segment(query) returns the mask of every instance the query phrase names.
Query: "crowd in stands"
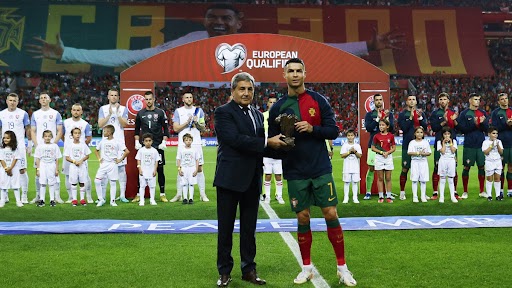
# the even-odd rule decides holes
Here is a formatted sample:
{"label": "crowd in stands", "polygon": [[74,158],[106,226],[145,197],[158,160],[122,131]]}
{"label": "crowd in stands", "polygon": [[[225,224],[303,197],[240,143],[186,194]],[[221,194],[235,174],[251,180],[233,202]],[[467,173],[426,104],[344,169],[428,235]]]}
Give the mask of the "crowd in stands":
{"label": "crowd in stands", "polygon": [[[19,107],[27,111],[30,115],[39,108],[38,96],[40,91],[49,91],[52,97],[51,107],[59,111],[64,118],[70,117],[71,106],[75,103],[81,103],[84,110],[84,117],[92,126],[95,136],[100,135],[101,132],[97,125],[97,115],[99,107],[107,103],[106,93],[110,87],[119,87],[119,74],[96,75],[91,73],[67,74],[41,74],[30,72],[12,73],[14,72],[0,72],[0,95],[4,95],[9,92],[17,92],[21,98]],[[457,111],[461,111],[468,106],[468,94],[475,92],[482,95],[482,108],[488,113],[497,107],[496,94],[500,92],[512,93],[512,40],[493,40],[487,42],[490,59],[497,74],[491,77],[457,77],[442,75],[436,75],[416,77],[407,77],[412,83],[416,89],[416,93],[404,90],[391,90],[391,109],[396,118],[405,104],[406,97],[409,93],[418,95],[418,107],[425,111],[428,117],[436,108],[435,96],[442,92],[446,92],[452,95],[451,101]],[[165,110],[168,117],[172,120],[172,113],[182,105],[181,96],[184,92],[192,92],[197,105],[201,106],[206,114],[207,130],[205,136],[214,136],[213,118],[213,112],[216,107],[227,102],[230,94],[229,87],[217,89],[183,86],[178,83],[158,83],[155,91],[157,106]],[[343,134],[349,128],[357,129],[358,110],[357,101],[357,84],[329,83],[309,83],[307,88],[317,91],[328,98],[336,112],[336,120]],[[256,107],[262,111],[266,110],[266,99],[270,96],[281,97],[286,91],[286,85],[265,83],[256,89]],[[0,109],[4,109],[6,105],[4,101],[0,101]],[[395,134],[400,134],[399,127],[395,127]],[[25,83],[36,83],[35,88]],[[393,78],[401,79],[406,78],[397,75]],[[37,81],[26,81],[26,79],[40,79]]]}

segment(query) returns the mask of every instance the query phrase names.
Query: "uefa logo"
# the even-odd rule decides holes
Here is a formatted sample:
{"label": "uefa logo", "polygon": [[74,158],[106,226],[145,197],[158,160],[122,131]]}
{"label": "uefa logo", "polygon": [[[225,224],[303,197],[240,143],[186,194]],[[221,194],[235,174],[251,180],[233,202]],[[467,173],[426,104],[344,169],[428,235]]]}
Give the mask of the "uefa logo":
{"label": "uefa logo", "polygon": [[228,73],[235,70],[239,68],[244,64],[247,57],[247,51],[245,46],[241,43],[237,43],[232,46],[226,43],[222,43],[217,46],[215,53],[216,60],[219,65],[223,68],[223,74]]}
{"label": "uefa logo", "polygon": [[131,96],[127,99],[126,106],[130,114],[135,115],[137,115],[138,112],[144,108],[145,108],[145,104],[144,100],[145,100],[144,96],[143,96],[139,94],[135,94]]}

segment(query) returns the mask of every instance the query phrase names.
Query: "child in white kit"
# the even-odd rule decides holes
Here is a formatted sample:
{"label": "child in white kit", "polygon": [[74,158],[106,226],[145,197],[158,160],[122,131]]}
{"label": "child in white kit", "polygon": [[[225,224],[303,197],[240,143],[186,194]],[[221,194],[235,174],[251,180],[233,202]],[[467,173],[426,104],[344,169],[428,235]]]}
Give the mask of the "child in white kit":
{"label": "child in white kit", "polygon": [[341,158],[344,159],[343,168],[344,194],[344,198],[343,203],[349,203],[350,185],[352,183],[353,199],[353,203],[359,203],[357,195],[358,195],[358,184],[360,181],[360,158],[362,155],[362,150],[360,145],[354,142],[355,138],[355,134],[354,130],[350,129],[346,132],[347,141],[342,146],[340,152]]}
{"label": "child in white kit", "polygon": [[[103,194],[102,183],[103,178],[108,178],[110,182],[110,206],[118,206],[115,201],[116,191],[117,187],[116,182],[119,178],[118,171],[118,164],[124,160],[129,153],[129,151],[123,143],[118,141],[114,140],[113,135],[115,131],[114,126],[109,124],[103,128],[103,136],[105,137],[96,147],[95,153],[100,163],[98,170],[95,177],[95,183],[97,195],[99,200],[97,204],[97,207],[103,206],[106,202],[106,195]],[[120,156],[120,151],[124,153]]]}
{"label": "child in white kit", "polygon": [[43,133],[43,139],[44,143],[37,145],[34,156],[36,163],[36,174],[39,178],[39,183],[35,184],[40,184],[39,207],[43,207],[45,204],[46,185],[49,187],[50,201],[50,206],[54,207],[56,205],[55,200],[55,188],[60,186],[56,185],[59,174],[59,160],[62,156],[60,149],[56,143],[52,143],[53,133],[49,130],[45,130]]}
{"label": "child in white kit", "polygon": [[444,192],[446,181],[448,181],[450,196],[452,202],[457,203],[458,201],[455,195],[454,178],[456,174],[456,159],[457,143],[456,139],[453,139],[451,133],[451,127],[444,127],[441,132],[443,136],[442,140],[439,140],[436,145],[436,149],[440,152],[440,156],[438,166],[438,175],[440,176],[439,185],[439,202],[444,204]]}
{"label": "child in white kit", "polygon": [[420,182],[421,198],[421,202],[427,202],[426,193],[426,184],[429,180],[429,168],[427,158],[432,152],[429,143],[424,138],[424,132],[423,127],[419,126],[415,128],[414,135],[416,138],[410,141],[408,149],[408,153],[411,157],[411,171],[410,180],[412,181],[413,203],[419,203],[418,198],[417,189],[418,181]]}
{"label": "child in white kit", "polygon": [[139,173],[139,182],[140,186],[139,191],[139,206],[144,206],[144,199],[145,189],[147,185],[150,190],[150,205],[157,205],[155,198],[156,177],[157,173],[158,163],[160,156],[159,152],[154,148],[152,147],[153,139],[152,134],[147,133],[142,136],[144,147],[139,149],[135,157],[137,161],[137,166]]}
{"label": "child in white kit", "polygon": [[72,128],[71,133],[74,142],[66,146],[64,153],[65,160],[70,163],[69,168],[69,182],[71,186],[72,206],[77,206],[78,203],[77,198],[77,183],[80,187],[80,204],[84,206],[87,204],[85,197],[85,185],[89,180],[86,160],[87,161],[91,152],[87,144],[80,142],[82,132],[80,128]]}
{"label": "child in white kit", "polygon": [[3,168],[0,173],[0,186],[1,190],[0,195],[0,208],[5,206],[6,198],[8,189],[13,189],[15,196],[17,207],[23,207],[20,192],[20,172],[19,174],[21,160],[23,156],[18,148],[18,144],[16,136],[13,131],[6,131],[3,136],[2,143],[2,148],[0,151],[0,162]]}
{"label": "child in white kit", "polygon": [[[187,132],[183,137],[183,141],[185,145],[178,153],[177,158],[177,162],[178,170],[180,178],[180,182],[182,189],[183,204],[193,204],[194,186],[197,182],[196,176],[198,172],[199,162],[199,156],[195,149],[191,147],[193,141],[193,137]],[[188,192],[188,198],[187,195],[187,190]]]}
{"label": "child in white kit", "polygon": [[496,195],[496,200],[499,201],[503,200],[503,199],[500,193],[501,187],[501,175],[503,168],[501,160],[501,156],[504,149],[501,140],[497,139],[498,135],[498,131],[496,127],[490,126],[488,130],[488,134],[489,138],[482,143],[482,150],[485,155],[485,167],[486,185],[486,189],[487,197],[488,201],[492,201],[492,193],[493,181]]}

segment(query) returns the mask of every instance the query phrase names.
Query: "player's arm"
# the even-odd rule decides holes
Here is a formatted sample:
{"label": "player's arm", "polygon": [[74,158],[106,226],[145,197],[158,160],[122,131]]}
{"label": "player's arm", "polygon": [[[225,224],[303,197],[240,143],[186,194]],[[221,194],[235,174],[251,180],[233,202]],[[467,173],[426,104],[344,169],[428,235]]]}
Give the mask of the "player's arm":
{"label": "player's arm", "polygon": [[438,133],[446,123],[447,122],[443,119],[445,118],[439,119],[439,118],[437,114],[438,111],[436,110],[431,114],[430,121],[431,127],[433,132]]}
{"label": "player's arm", "polygon": [[181,165],[181,159],[177,159],[177,166],[178,174],[181,176],[183,176]]}
{"label": "player's arm", "polygon": [[58,144],[58,143],[63,137],[63,125],[57,125],[57,137],[55,137],[54,143],[57,144]]}
{"label": "player's arm", "polygon": [[484,141],[482,145],[482,149],[483,153],[487,156],[493,148],[493,142],[491,141]]}
{"label": "player's arm", "polygon": [[336,125],[334,112],[332,108],[324,97],[319,97],[317,99],[321,113],[322,120],[321,121],[321,126],[313,126],[313,130],[311,134],[316,138],[327,139],[336,139],[339,135],[339,129],[337,125]]}
{"label": "player's arm", "polygon": [[[124,128],[128,125],[128,111],[125,106],[122,114],[118,114],[117,117],[117,118],[119,122],[121,127]],[[118,107],[118,111],[119,113],[119,109]]]}
{"label": "player's arm", "polygon": [[353,154],[357,155],[355,156],[360,159],[362,156],[362,149],[360,145],[355,145],[356,149],[355,147],[356,152]]}
{"label": "player's arm", "polygon": [[95,154],[97,158],[101,165],[102,162],[102,159],[100,154],[99,152],[101,149],[101,141],[96,147],[96,149],[94,149]]}
{"label": "player's arm", "polygon": [[195,127],[201,132],[203,132],[206,130],[205,115],[205,114],[202,108],[199,108],[200,110],[198,114],[198,120],[194,122]]}
{"label": "player's arm", "polygon": [[153,174],[152,174],[154,178],[157,174],[158,164],[158,160],[156,160],[160,156],[157,152],[155,156],[156,157],[154,162],[155,162],[154,165]]}
{"label": "player's arm", "polygon": [[407,154],[411,156],[420,156],[419,151],[415,151],[416,147],[416,146],[413,141],[416,141],[414,140],[415,139],[411,140],[408,146],[408,149]]}
{"label": "player's arm", "polygon": [[502,141],[498,139],[497,142],[497,148],[500,155],[503,155],[503,150],[504,150],[503,146]]}
{"label": "player's arm", "polygon": [[481,110],[483,113],[485,117],[485,119],[480,125],[480,130],[486,132],[489,128],[489,117],[485,111]]}
{"label": "player's arm", "polygon": [[126,147],[123,151],[123,154],[120,160],[123,161],[127,156],[130,152]]}
{"label": "player's arm", "polygon": [[37,123],[36,123],[34,115],[32,115],[30,132],[32,141],[33,141],[35,147],[36,145],[36,148],[38,144],[37,141]]}
{"label": "player's arm", "polygon": [[169,130],[168,119],[165,113],[166,112],[161,109],[160,110],[162,115],[161,116],[163,117],[160,117],[160,123],[163,130],[163,139],[162,143],[166,143],[167,139],[170,137]]}
{"label": "player's arm", "polygon": [[466,115],[468,110],[464,110],[458,117],[457,120],[457,124],[456,128],[464,134],[466,134],[474,130],[475,126],[473,121],[466,121]]}
{"label": "player's arm", "polygon": [[[92,131],[91,126],[88,122],[85,128],[84,135],[85,133],[85,144],[89,145],[92,140]],[[89,157],[88,154],[87,157]]]}
{"label": "player's arm", "polygon": [[[398,126],[402,129],[404,134],[405,134],[412,128],[413,124],[414,121],[407,121],[407,118],[409,118],[409,117],[405,117],[405,111],[407,110],[405,110],[400,113],[399,112],[398,122]],[[411,113],[412,115],[412,112]]]}
{"label": "player's arm", "polygon": [[172,121],[173,121],[173,130],[177,133],[179,133],[188,126],[193,119],[192,118],[192,117],[187,121],[182,124],[180,124],[180,119],[178,111],[176,110],[174,113]]}
{"label": "player's arm", "polygon": [[135,143],[139,142],[141,124],[141,120],[140,111],[139,112],[136,116],[135,121],[134,135]]}
{"label": "player's arm", "polygon": [[365,127],[366,131],[370,133],[376,130],[378,126],[378,124],[377,117],[375,120],[372,116],[373,112],[371,111],[365,115]]}
{"label": "player's arm", "polygon": [[101,129],[102,128],[107,124],[109,119],[110,119],[111,113],[111,109],[107,110],[109,111],[108,113],[110,114],[106,115],[105,116],[103,111],[104,111],[103,107],[100,107],[98,114],[98,125]]}
{"label": "player's arm", "polygon": [[347,148],[346,150],[346,145],[344,145],[346,144],[342,145],[340,152],[340,156],[343,160],[344,159],[350,155],[351,154],[350,151],[349,152]]}

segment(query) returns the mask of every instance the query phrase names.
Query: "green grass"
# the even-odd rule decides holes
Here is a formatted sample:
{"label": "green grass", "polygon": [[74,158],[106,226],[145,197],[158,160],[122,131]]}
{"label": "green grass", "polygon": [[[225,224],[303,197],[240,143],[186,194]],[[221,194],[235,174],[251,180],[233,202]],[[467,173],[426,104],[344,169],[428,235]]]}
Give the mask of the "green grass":
{"label": "green grass", "polygon": [[[30,235],[0,236],[2,277],[0,277],[0,287],[213,287],[217,277],[215,261],[216,234],[181,234],[177,235],[131,234],[72,234],[68,235]],[[512,229],[506,228],[488,229],[444,229],[389,231],[345,231],[347,261],[360,287],[507,287],[512,278],[506,271],[509,264],[508,244],[512,235]],[[119,203],[119,207],[72,207],[68,204],[41,208],[31,204],[19,209],[11,202],[0,210],[0,221],[49,221],[93,219],[165,220],[216,219],[215,191],[211,184],[214,176],[216,148],[208,147],[204,149],[207,190],[211,203],[197,202],[194,206],[177,203],[141,207],[131,203]],[[474,166],[470,178],[470,198],[457,204],[432,202],[415,204],[411,201],[410,180],[407,187],[409,200],[379,205],[375,199],[355,204],[340,204],[337,209],[341,217],[395,216],[400,215],[464,215],[511,214],[512,200],[488,202],[477,197],[478,183]],[[292,254],[278,233],[258,233],[258,273],[269,282],[268,287],[293,287],[293,279],[300,268]],[[337,286],[335,274],[335,261],[331,246],[324,232],[314,232],[312,257],[321,274],[331,286]],[[166,152],[167,197],[171,198],[175,194],[176,168],[172,165],[176,151],[171,147]],[[235,266],[232,275],[234,279],[230,287],[248,287],[240,279],[238,238],[235,234],[233,252]],[[343,184],[341,180],[342,162],[337,153],[333,163],[338,195],[342,196]],[[280,218],[295,218],[288,205],[279,205],[274,200],[271,205]],[[399,169],[393,172],[393,192],[398,193]],[[98,163],[92,158],[90,171],[92,177]],[[322,217],[318,209],[313,209],[312,217]],[[30,198],[34,196],[33,179],[31,179]],[[395,157],[395,167],[400,167],[400,159]],[[259,218],[269,218],[261,209]],[[60,192],[64,199],[68,195],[64,190]],[[314,287],[309,282],[302,287]],[[430,182],[426,193],[431,194]],[[459,192],[463,184],[459,181]]]}

